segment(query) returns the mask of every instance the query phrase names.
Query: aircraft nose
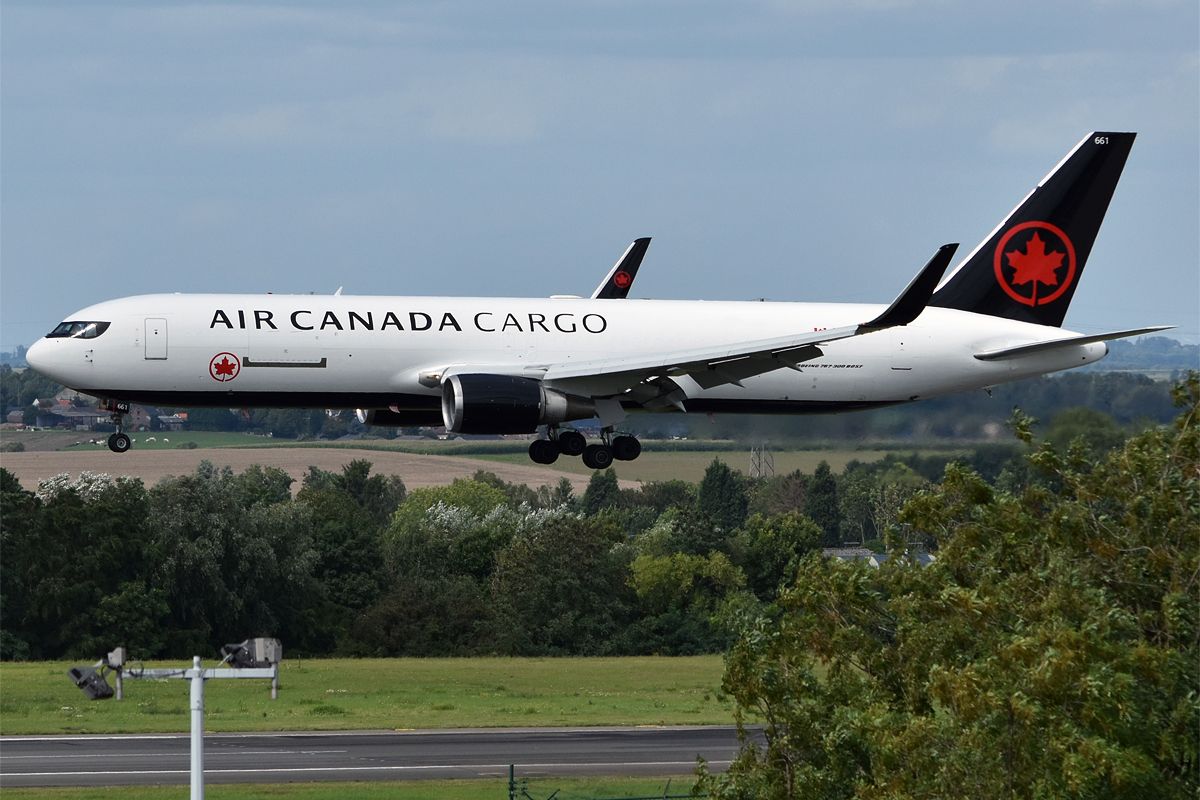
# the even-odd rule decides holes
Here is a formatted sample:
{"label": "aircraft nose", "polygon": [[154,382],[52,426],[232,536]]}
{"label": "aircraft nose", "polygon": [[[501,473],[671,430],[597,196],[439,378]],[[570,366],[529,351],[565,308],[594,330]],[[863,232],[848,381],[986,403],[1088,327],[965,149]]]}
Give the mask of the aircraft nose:
{"label": "aircraft nose", "polygon": [[39,372],[43,373],[48,365],[48,344],[43,338],[37,341],[26,351],[25,358],[29,366]]}

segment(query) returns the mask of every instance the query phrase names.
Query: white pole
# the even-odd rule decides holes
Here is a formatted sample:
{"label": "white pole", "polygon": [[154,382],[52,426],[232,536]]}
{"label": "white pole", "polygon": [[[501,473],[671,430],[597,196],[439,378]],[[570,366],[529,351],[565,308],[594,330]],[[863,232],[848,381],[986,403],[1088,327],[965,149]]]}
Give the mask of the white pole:
{"label": "white pole", "polygon": [[192,669],[187,676],[190,680],[191,738],[191,800],[204,800],[203,752],[204,696],[204,677],[199,656],[195,656]]}

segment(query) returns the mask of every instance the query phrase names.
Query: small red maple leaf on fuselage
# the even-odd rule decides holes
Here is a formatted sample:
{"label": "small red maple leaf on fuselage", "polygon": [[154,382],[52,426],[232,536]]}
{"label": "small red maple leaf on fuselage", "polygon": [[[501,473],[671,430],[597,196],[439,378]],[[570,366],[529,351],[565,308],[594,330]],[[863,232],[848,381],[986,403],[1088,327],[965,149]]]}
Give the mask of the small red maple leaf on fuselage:
{"label": "small red maple leaf on fuselage", "polygon": [[1055,252],[1046,252],[1046,244],[1036,231],[1026,244],[1025,251],[1013,250],[1005,253],[1009,266],[1015,270],[1011,280],[1012,285],[1029,283],[1035,281],[1047,286],[1057,286],[1059,281],[1055,270],[1062,266],[1065,253]]}
{"label": "small red maple leaf on fuselage", "polygon": [[231,376],[234,374],[235,364],[226,357],[214,365],[214,371],[215,375],[222,376],[226,375]]}

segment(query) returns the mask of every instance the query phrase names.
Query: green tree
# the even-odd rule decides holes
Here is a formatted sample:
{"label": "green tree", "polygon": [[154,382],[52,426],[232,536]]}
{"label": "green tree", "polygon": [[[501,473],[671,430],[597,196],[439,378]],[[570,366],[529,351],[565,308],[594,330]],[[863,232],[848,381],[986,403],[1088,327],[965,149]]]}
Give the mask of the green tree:
{"label": "green tree", "polygon": [[695,505],[696,485],[682,480],[673,479],[662,481],[652,481],[643,483],[637,503],[653,508],[659,515],[671,508],[689,508]]}
{"label": "green tree", "polygon": [[724,630],[720,626],[717,613],[725,601],[744,587],[745,576],[724,553],[712,552],[705,556],[676,553],[665,555],[639,555],[630,565],[629,585],[634,589],[642,615],[626,635],[634,652],[678,655],[711,652],[728,643]]}
{"label": "green tree", "polygon": [[469,577],[458,575],[408,576],[395,582],[390,591],[376,603],[357,616],[352,626],[347,650],[355,655],[380,657],[413,656],[466,656],[489,652],[493,634],[492,607],[485,589]]}
{"label": "green tree", "polygon": [[[901,519],[934,537],[938,561],[922,569],[897,552],[881,568],[807,557],[793,587],[781,595],[779,619],[762,618],[729,653],[724,688],[736,699],[742,720],[764,720],[765,748],[747,742],[725,776],[705,775],[700,789],[713,797],[1191,798],[1200,790],[1200,698],[1200,599],[1196,583],[1200,566],[1200,379],[1195,373],[1176,390],[1183,409],[1174,427],[1140,433],[1100,460],[1044,447],[1031,456],[1032,467],[1047,477],[1012,492],[997,490],[962,465],[950,465],[941,485],[910,500]],[[1030,440],[1027,422],[1017,432]]]}
{"label": "green tree", "polygon": [[795,511],[768,517],[758,514],[752,515],[732,539],[731,546],[734,561],[745,574],[750,589],[762,600],[771,600],[776,596],[782,584],[791,584],[801,556],[820,546],[822,533],[811,520]]}
{"label": "green tree", "polygon": [[626,565],[613,548],[623,537],[617,529],[601,520],[555,515],[542,524],[519,533],[499,555],[490,592],[497,609],[499,650],[513,655],[602,654],[614,651],[617,636],[627,622],[629,595]]}
{"label": "green tree", "polygon": [[603,510],[620,507],[621,494],[615,469],[610,468],[593,472],[586,489],[581,499],[581,509],[585,515],[592,516]]}
{"label": "green tree", "polygon": [[141,582],[158,559],[147,521],[147,494],[140,481],[85,472],[74,480],[63,474],[42,482],[37,497],[21,489],[9,473],[0,474],[0,513],[3,517],[0,554],[4,567],[3,596],[3,624],[11,647],[23,642],[26,655],[36,658],[93,657],[121,643],[149,656],[160,644],[163,608],[158,590]]}
{"label": "green tree", "polygon": [[[297,494],[297,500],[306,506],[311,514],[314,555],[314,575],[319,582],[326,598],[342,609],[363,609],[377,599],[383,584],[382,531],[377,522],[349,493],[334,486],[306,486]],[[337,630],[329,633],[336,639]]]}
{"label": "green tree", "polygon": [[227,408],[195,408],[186,410],[188,429],[200,431],[237,431],[243,427],[241,417]]}
{"label": "green tree", "polygon": [[707,468],[697,491],[697,508],[700,514],[726,533],[730,533],[742,524],[747,516],[749,501],[744,478],[718,459],[714,459]]}
{"label": "green tree", "polygon": [[822,530],[822,541],[825,546],[833,547],[840,544],[840,511],[838,497],[837,482],[827,462],[821,461],[809,481],[804,500],[804,513]]}
{"label": "green tree", "polygon": [[285,502],[291,499],[290,487],[294,481],[285,471],[277,467],[263,467],[259,465],[251,465],[241,473],[234,476],[230,482],[235,494],[236,503],[244,509],[261,504],[272,504]]}
{"label": "green tree", "polygon": [[1125,439],[1124,432],[1111,416],[1095,409],[1077,407],[1063,410],[1054,416],[1046,432],[1046,438],[1055,448],[1065,451],[1071,444],[1076,443],[1094,457],[1102,454],[1119,446]]}
{"label": "green tree", "polygon": [[773,476],[757,482],[754,488],[750,503],[750,512],[768,515],[804,510],[809,478],[805,473],[797,470],[786,474]]}
{"label": "green tree", "polygon": [[156,583],[164,588],[171,611],[167,647],[171,653],[201,652],[252,636],[276,636],[302,652],[310,646],[311,616],[320,596],[312,574],[316,555],[312,546],[312,517],[309,508],[298,502],[262,503],[246,508],[239,507],[237,482],[229,468],[220,470],[203,461],[194,474],[163,480],[150,491],[148,518],[159,560],[155,569]]}
{"label": "green tree", "polygon": [[561,477],[556,485],[541,485],[536,489],[538,500],[537,505],[544,508],[558,508],[571,505],[574,498],[574,490],[569,478]]}
{"label": "green tree", "polygon": [[310,467],[303,480],[304,488],[331,489],[345,493],[379,525],[385,525],[407,496],[407,490],[402,480],[397,476],[385,476],[378,474],[371,475],[372,463],[364,459],[355,459],[343,466],[341,474]]}

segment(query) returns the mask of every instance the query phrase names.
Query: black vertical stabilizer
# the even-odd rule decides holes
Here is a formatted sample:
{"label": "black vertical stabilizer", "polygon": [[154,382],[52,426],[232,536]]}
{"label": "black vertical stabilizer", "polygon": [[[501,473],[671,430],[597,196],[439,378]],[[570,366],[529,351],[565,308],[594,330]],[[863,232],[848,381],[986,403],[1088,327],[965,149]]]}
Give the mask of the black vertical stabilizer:
{"label": "black vertical stabilizer", "polygon": [[635,240],[629,247],[592,294],[592,299],[625,299],[628,295],[631,287],[650,242],[650,237],[644,237]]}
{"label": "black vertical stabilizer", "polygon": [[930,300],[929,306],[957,309],[1056,327],[1061,326],[1135,137],[1135,133],[1096,132],[1089,134],[967,258]]}

